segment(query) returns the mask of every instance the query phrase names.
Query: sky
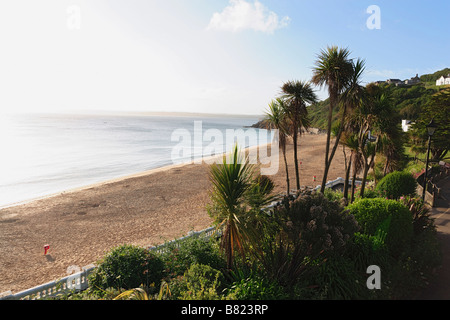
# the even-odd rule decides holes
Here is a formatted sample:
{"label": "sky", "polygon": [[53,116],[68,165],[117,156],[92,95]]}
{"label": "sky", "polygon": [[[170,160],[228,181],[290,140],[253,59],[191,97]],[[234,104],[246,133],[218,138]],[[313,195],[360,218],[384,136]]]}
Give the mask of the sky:
{"label": "sky", "polygon": [[[263,114],[271,100],[278,96],[283,83],[290,80],[310,81],[319,51],[333,45],[350,49],[352,58],[365,58],[366,64],[363,83],[391,78],[408,79],[415,76],[434,72],[450,66],[450,27],[448,19],[450,0],[421,1],[329,0],[41,0],[5,0],[0,3],[0,112],[84,112],[101,111],[226,113],[231,114]],[[315,88],[320,99],[327,98],[326,88]]]}

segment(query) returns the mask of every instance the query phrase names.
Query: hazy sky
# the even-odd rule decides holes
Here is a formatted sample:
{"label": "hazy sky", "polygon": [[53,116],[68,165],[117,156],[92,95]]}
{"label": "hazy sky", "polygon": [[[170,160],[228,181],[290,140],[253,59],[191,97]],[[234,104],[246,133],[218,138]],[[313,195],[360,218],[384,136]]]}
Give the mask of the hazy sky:
{"label": "hazy sky", "polygon": [[[278,95],[283,82],[289,80],[310,80],[317,53],[328,45],[336,45],[349,48],[354,58],[360,57],[366,60],[365,82],[395,78],[404,79],[450,67],[450,26],[448,18],[450,0],[421,1],[309,0],[40,0],[2,0],[0,4],[0,110],[26,112],[84,110],[171,111],[250,114],[261,114],[269,102]],[[377,5],[381,14],[367,10],[370,5]],[[324,91],[318,91],[320,98],[325,98]]]}

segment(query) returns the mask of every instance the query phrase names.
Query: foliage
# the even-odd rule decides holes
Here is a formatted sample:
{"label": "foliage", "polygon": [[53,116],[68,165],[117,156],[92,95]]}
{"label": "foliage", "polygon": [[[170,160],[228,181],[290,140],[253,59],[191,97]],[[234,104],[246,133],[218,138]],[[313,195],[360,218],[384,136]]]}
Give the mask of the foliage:
{"label": "foliage", "polygon": [[416,194],[416,189],[417,183],[412,174],[402,171],[395,171],[388,174],[377,184],[376,189],[381,195],[387,197],[387,198],[398,199],[402,196],[410,196]]}
{"label": "foliage", "polygon": [[275,186],[273,181],[267,176],[258,175],[254,180],[246,196],[247,203],[253,213],[257,214],[265,207],[277,198],[272,194]]}
{"label": "foliage", "polygon": [[306,278],[303,284],[313,288],[315,290],[310,290],[305,298],[310,299],[337,299],[341,300],[358,299],[368,299],[372,293],[366,286],[366,275],[356,270],[353,261],[342,256],[336,256],[331,259],[329,259],[315,269],[313,273]]}
{"label": "foliage", "polygon": [[431,218],[430,213],[430,208],[425,204],[421,198],[418,198],[406,196],[400,198],[400,202],[406,206],[410,211],[412,215],[413,223],[414,234],[417,235],[426,229],[435,229],[434,223],[434,219]]}
{"label": "foliage", "polygon": [[284,200],[283,205],[276,208],[271,216],[258,232],[259,237],[253,252],[262,265],[269,278],[285,286],[293,286],[301,275],[308,271],[309,263],[316,258],[324,259],[342,250],[347,242],[358,229],[355,219],[344,211],[344,208],[337,203],[328,200],[323,194],[315,192],[307,195],[300,195],[293,201]]}
{"label": "foliage", "polygon": [[381,230],[374,235],[359,232],[355,233],[353,240],[349,246],[346,256],[353,261],[356,269],[361,272],[364,272],[368,265],[377,265],[384,268],[389,262],[389,253],[386,244],[385,245],[386,233]]}
{"label": "foliage", "polygon": [[296,179],[296,187],[298,191],[300,188],[300,183],[297,151],[298,141],[298,135],[302,133],[302,128],[309,128],[309,119],[307,115],[308,111],[307,106],[309,104],[316,103],[318,99],[312,87],[311,83],[300,81],[288,81],[283,84],[281,88],[283,94],[282,97],[285,103],[283,104],[284,108],[284,112],[289,121],[289,132],[293,139],[294,151],[294,163]]}
{"label": "foliage", "polygon": [[170,284],[172,294],[173,298],[183,300],[215,300],[220,299],[221,285],[224,280],[223,275],[220,271],[206,265],[195,263],[184,273],[184,276],[174,279]]}
{"label": "foliage", "polygon": [[431,82],[433,83],[442,76],[448,76],[446,75],[450,74],[450,68],[445,68],[443,69],[438,71],[432,74],[427,74],[420,76],[420,80],[424,82]]}
{"label": "foliage", "polygon": [[232,264],[234,255],[236,250],[245,255],[245,243],[248,237],[244,222],[246,211],[246,197],[251,189],[254,172],[254,166],[250,164],[248,158],[244,158],[239,151],[237,144],[228,159],[224,155],[222,164],[213,164],[210,170],[211,180],[213,187],[211,195],[212,204],[208,208],[208,212],[218,226],[223,231],[221,246],[226,253],[227,263],[229,269]]}
{"label": "foliage", "polygon": [[437,130],[433,135],[431,141],[431,158],[435,160],[440,160],[444,158],[450,149],[450,123],[449,119],[450,109],[450,88],[447,88],[436,93],[431,97],[429,103],[423,107],[420,115],[411,128],[411,134],[414,145],[414,150],[417,152],[425,152],[428,145],[428,136],[426,127],[432,119],[437,124]]}
{"label": "foliage", "polygon": [[189,237],[181,241],[173,242],[166,245],[166,250],[161,254],[161,258],[165,264],[165,271],[166,277],[176,277],[184,274],[185,271],[189,269],[193,263],[208,265],[214,268],[219,269],[225,267],[225,262],[222,256],[219,252],[217,242],[214,238],[208,238],[196,236],[197,237]]}
{"label": "foliage", "polygon": [[249,277],[243,278],[233,282],[226,292],[227,296],[231,297],[238,300],[280,300],[288,298],[287,294],[284,292],[283,287],[276,282],[268,279],[260,275],[256,274]]}
{"label": "foliage", "polygon": [[[336,137],[334,146],[330,153],[330,142],[332,130],[333,116],[333,110],[337,107],[339,100],[339,95],[354,85],[359,88],[359,78],[364,69],[364,62],[359,59],[355,65],[349,57],[350,53],[349,49],[341,49],[336,46],[331,46],[321,51],[317,58],[313,72],[312,83],[322,87],[327,86],[329,95],[329,103],[327,123],[327,137],[325,149],[325,165],[321,188],[323,194],[327,179],[328,171],[338,144],[340,139],[340,133]],[[344,103],[342,117],[345,118],[347,103]],[[351,105],[354,106],[352,101]]]}
{"label": "foliage", "polygon": [[359,189],[355,194],[356,199],[365,198],[376,198],[381,197],[381,194],[375,189],[373,189],[369,188],[365,190],[363,197],[360,196],[360,194]]}
{"label": "foliage", "polygon": [[440,244],[437,238],[437,232],[434,220],[431,216],[430,208],[425,204],[421,198],[403,197],[399,201],[408,207],[412,215],[413,221],[413,229],[414,235],[412,245],[411,255],[417,266],[417,270],[423,271],[426,270],[430,270],[441,263],[441,251]]}
{"label": "foliage", "polygon": [[163,275],[164,263],[156,254],[144,248],[132,245],[122,245],[112,249],[97,263],[97,267],[89,277],[89,281],[90,287],[94,290],[110,288],[123,289],[132,289],[144,285],[148,287],[151,285],[159,287]]}
{"label": "foliage", "polygon": [[[421,114],[423,109],[428,105],[433,94],[438,93],[439,88],[434,87],[435,81],[441,76],[450,74],[450,69],[448,68],[438,71],[433,74],[422,75],[420,78],[422,82],[426,82],[432,86],[426,86],[422,83],[416,85],[406,86],[398,86],[386,84],[380,84],[379,86],[385,89],[392,99],[392,103],[395,107],[394,112],[399,114],[402,119],[406,119],[416,121]],[[330,102],[328,98],[319,102],[309,109],[309,113],[311,121],[311,126],[317,128],[326,129],[327,125],[327,113]],[[338,121],[338,109],[333,110],[333,121]]]}
{"label": "foliage", "polygon": [[282,98],[278,98],[269,102],[269,109],[266,113],[266,117],[262,122],[262,127],[269,130],[274,129],[278,129],[279,145],[282,151],[286,174],[286,194],[290,194],[290,184],[289,173],[286,155],[286,148],[287,138],[289,134],[290,130],[290,125],[288,117],[286,115],[286,111],[287,107],[284,100]]}
{"label": "foliage", "polygon": [[167,283],[163,281],[158,294],[149,294],[149,292],[140,287],[131,289],[120,293],[120,294],[113,298],[113,300],[167,300],[171,294]]}
{"label": "foliage", "polygon": [[420,84],[406,87],[398,87],[394,85],[389,85],[385,87],[390,93],[393,100],[393,104],[396,106],[396,111],[401,115],[403,119],[406,119],[414,121],[419,117],[423,109],[428,103],[430,98],[436,91]]}
{"label": "foliage", "polygon": [[354,215],[365,234],[372,235],[376,235],[377,231],[384,227],[387,233],[385,242],[392,254],[397,255],[404,251],[408,250],[412,236],[413,229],[412,216],[410,212],[406,206],[394,200],[377,198],[371,199],[362,199],[348,206],[350,213]]}
{"label": "foliage", "polygon": [[343,193],[342,192],[338,190],[334,190],[330,188],[326,188],[323,194],[329,201],[339,201],[342,199],[343,195]]}

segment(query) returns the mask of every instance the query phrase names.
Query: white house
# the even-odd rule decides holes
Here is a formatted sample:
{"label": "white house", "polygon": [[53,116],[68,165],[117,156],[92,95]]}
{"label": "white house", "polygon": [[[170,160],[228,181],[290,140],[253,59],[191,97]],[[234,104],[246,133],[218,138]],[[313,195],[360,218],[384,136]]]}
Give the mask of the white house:
{"label": "white house", "polygon": [[411,126],[412,122],[413,121],[407,120],[402,120],[402,129],[404,132],[408,132]]}
{"label": "white house", "polygon": [[450,74],[446,75],[448,76],[441,76],[436,82],[436,86],[449,85],[450,85]]}

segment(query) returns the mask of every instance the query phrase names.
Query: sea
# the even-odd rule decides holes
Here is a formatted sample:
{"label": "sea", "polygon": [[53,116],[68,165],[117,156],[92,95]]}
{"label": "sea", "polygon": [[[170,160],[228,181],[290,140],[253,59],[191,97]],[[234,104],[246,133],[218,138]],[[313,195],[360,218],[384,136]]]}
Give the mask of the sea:
{"label": "sea", "polygon": [[[0,116],[0,207],[5,207],[69,190],[166,166],[186,162],[230,150],[236,142],[226,139],[227,133],[257,130],[260,137],[265,130],[247,128],[261,119],[256,116],[205,115],[179,115],[103,114],[9,114]],[[242,147],[249,147],[268,142],[263,139],[244,139]]]}

